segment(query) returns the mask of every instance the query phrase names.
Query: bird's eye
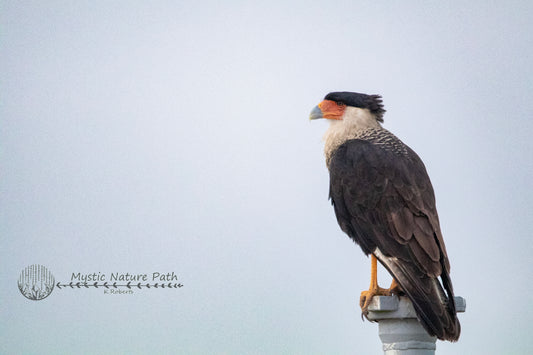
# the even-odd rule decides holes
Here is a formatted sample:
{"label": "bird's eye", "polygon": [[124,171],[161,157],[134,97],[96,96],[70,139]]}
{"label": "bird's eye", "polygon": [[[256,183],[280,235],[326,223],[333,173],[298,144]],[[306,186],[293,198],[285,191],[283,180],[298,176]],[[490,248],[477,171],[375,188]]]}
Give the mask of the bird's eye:
{"label": "bird's eye", "polygon": [[341,107],[344,106],[346,106],[341,102],[336,102],[337,106]]}

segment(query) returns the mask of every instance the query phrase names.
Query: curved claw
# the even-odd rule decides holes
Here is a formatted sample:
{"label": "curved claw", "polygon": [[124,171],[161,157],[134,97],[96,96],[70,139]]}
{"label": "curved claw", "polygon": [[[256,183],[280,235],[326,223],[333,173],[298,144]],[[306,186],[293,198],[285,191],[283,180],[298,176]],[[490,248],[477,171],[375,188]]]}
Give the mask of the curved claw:
{"label": "curved claw", "polygon": [[362,315],[366,316],[368,313],[368,308],[374,296],[390,296],[392,293],[392,289],[385,289],[378,286],[374,287],[376,288],[372,288],[366,291],[362,291],[360,297],[360,306],[362,311]]}

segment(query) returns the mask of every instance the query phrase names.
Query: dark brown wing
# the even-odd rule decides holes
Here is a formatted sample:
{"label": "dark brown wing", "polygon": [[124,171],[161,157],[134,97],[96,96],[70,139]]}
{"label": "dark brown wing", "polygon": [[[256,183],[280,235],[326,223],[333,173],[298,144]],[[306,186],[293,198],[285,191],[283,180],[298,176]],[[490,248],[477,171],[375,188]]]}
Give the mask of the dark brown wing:
{"label": "dark brown wing", "polygon": [[[429,333],[443,340],[457,340],[460,333],[460,326],[456,316],[452,286],[449,276],[449,264],[444,244],[440,230],[433,189],[424,165],[416,153],[394,137],[396,145],[402,144],[402,153],[383,145],[356,139],[347,141],[338,148],[330,160],[330,195],[340,227],[361,247],[366,254],[373,253],[395,278],[412,302],[420,320]],[[439,282],[439,275],[443,285]]]}

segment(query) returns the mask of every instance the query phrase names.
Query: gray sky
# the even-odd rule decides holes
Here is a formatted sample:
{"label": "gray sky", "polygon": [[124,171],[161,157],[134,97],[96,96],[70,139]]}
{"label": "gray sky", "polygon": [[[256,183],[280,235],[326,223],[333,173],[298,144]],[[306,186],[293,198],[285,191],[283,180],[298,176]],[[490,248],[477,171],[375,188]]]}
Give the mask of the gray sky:
{"label": "gray sky", "polygon": [[[439,213],[451,263],[455,293],[467,299],[467,313],[460,315],[463,335],[457,344],[438,342],[438,354],[492,354],[533,352],[531,337],[533,316],[531,252],[532,159],[533,65],[533,6],[530,1],[406,2],[357,2],[279,1],[255,3],[243,1],[128,2],[7,2],[0,4],[0,160],[2,166],[0,184],[0,353],[10,354],[105,353],[284,354],[364,354],[381,352],[376,324],[360,321],[359,292],[368,286],[369,260],[339,229],[327,198],[328,182],[321,139],[327,122],[308,122],[309,111],[329,92],[344,90],[382,94],[386,108],[385,126],[418,152],[426,164],[436,192]],[[22,297],[15,284],[22,269],[35,263],[47,266],[59,281],[69,281],[73,272],[129,273],[175,272],[185,286],[178,290],[141,290],[132,295],[104,295],[102,290],[56,290],[46,299],[35,303]]]}

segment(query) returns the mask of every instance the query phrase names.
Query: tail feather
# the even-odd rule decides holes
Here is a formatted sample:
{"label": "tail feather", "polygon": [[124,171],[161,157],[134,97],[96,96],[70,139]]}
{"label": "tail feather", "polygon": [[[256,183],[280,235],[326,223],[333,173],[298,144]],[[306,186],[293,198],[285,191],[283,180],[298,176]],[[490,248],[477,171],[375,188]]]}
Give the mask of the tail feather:
{"label": "tail feather", "polygon": [[442,340],[455,341],[459,339],[461,328],[456,313],[452,284],[448,274],[444,269],[441,275],[443,286],[436,277],[431,277],[424,274],[412,263],[408,262],[401,262],[396,258],[388,257],[384,255],[377,249],[375,254],[378,259],[389,271],[400,285],[402,289],[411,301],[415,310],[419,320],[428,333]]}

